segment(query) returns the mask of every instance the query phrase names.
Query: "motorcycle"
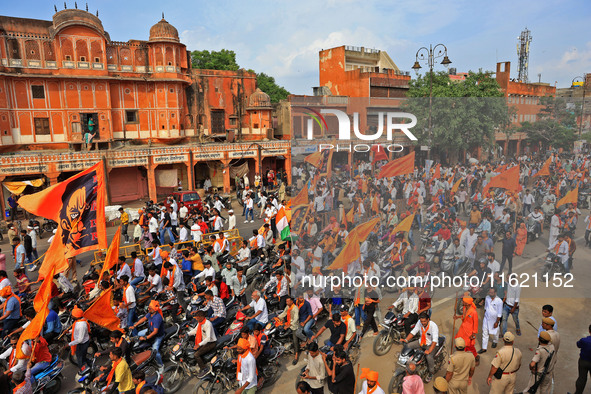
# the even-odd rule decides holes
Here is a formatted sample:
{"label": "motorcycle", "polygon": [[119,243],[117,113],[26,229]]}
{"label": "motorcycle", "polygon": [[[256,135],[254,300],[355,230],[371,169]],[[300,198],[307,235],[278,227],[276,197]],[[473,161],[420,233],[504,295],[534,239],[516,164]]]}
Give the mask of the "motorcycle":
{"label": "motorcycle", "polygon": [[[173,346],[170,355],[170,360],[173,364],[164,369],[163,376],[163,381],[162,385],[167,393],[173,393],[179,390],[186,380],[199,371],[195,357],[195,351],[189,341],[187,335]],[[239,333],[232,335],[228,335],[218,338],[216,344],[215,348],[211,351],[201,356],[204,362],[210,362],[223,347],[229,345],[238,337]]]}
{"label": "motorcycle", "polygon": [[44,219],[44,222],[42,226],[42,230],[48,233],[52,234],[54,230],[55,230],[58,228],[58,224],[54,220],[48,219]]}
{"label": "motorcycle", "polygon": [[[406,375],[406,365],[409,361],[413,361],[416,365],[417,374],[425,381],[425,380],[429,374],[426,356],[423,350],[410,348],[405,344],[398,358],[398,366],[391,379],[388,388],[390,393],[402,393],[402,388],[403,380]],[[434,350],[434,369],[436,374],[448,358],[445,342],[446,340],[445,336],[439,336],[438,343]]]}
{"label": "motorcycle", "polygon": [[542,270],[542,275],[549,274],[556,274],[554,273],[563,274],[567,272],[560,258],[555,253],[549,252],[546,258],[544,266]]}
{"label": "motorcycle", "polygon": [[35,375],[35,384],[33,390],[34,393],[40,393],[51,394],[60,392],[63,378],[61,372],[64,367],[64,363],[58,356],[54,356],[49,366]]}
{"label": "motorcycle", "polygon": [[533,218],[529,218],[527,221],[526,225],[527,233],[527,243],[529,243],[535,240],[539,237],[539,235],[536,231],[536,222]]}
{"label": "motorcycle", "polygon": [[[383,356],[389,352],[393,344],[399,344],[401,340],[405,338],[404,318],[402,313],[397,313],[392,311],[388,311],[385,316],[382,325],[384,327],[375,338],[373,346],[373,352],[378,356]],[[416,323],[411,326],[413,329]]]}
{"label": "motorcycle", "polygon": [[234,392],[238,387],[238,383],[236,379],[236,364],[232,362],[231,354],[229,349],[224,349],[221,353],[213,356],[209,361],[210,366],[207,374],[198,381],[193,391],[194,394],[206,394],[215,393]]}

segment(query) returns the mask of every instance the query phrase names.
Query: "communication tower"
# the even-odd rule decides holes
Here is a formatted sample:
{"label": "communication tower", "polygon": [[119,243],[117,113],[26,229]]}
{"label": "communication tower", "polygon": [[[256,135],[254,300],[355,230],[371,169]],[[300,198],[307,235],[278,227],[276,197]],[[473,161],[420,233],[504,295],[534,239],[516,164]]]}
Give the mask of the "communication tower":
{"label": "communication tower", "polygon": [[519,60],[518,63],[518,82],[528,83],[528,68],[529,60],[530,44],[532,40],[531,32],[526,27],[518,37],[517,52]]}

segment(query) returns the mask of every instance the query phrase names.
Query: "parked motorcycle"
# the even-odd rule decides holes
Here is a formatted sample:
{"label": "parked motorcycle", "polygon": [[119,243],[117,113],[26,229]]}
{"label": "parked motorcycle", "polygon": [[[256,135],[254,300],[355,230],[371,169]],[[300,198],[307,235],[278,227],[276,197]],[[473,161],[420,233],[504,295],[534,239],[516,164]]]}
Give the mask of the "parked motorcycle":
{"label": "parked motorcycle", "polygon": [[[402,393],[402,386],[403,380],[406,375],[406,365],[409,361],[413,361],[416,365],[417,374],[425,381],[425,380],[429,374],[426,356],[423,350],[410,348],[405,344],[398,358],[398,366],[391,379],[388,388],[390,393]],[[438,343],[434,350],[434,368],[436,374],[448,358],[445,342],[446,340],[445,336],[439,336]]]}

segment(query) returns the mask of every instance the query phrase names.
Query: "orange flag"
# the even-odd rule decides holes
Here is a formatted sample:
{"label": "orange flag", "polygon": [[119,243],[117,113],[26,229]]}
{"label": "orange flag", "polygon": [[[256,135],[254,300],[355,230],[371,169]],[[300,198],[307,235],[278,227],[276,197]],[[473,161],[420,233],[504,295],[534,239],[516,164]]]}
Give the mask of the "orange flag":
{"label": "orange flag", "polygon": [[353,238],[350,239],[351,235],[347,237],[348,242],[346,244],[343,248],[341,252],[335,259],[331,265],[327,268],[331,270],[341,269],[345,269],[350,263],[360,258],[360,248],[359,241],[356,235],[353,235]]}
{"label": "orange flag", "polygon": [[388,163],[381,168],[380,172],[376,178],[379,179],[412,173],[414,172],[415,153],[414,151],[409,154],[400,158],[394,160]]}
{"label": "orange flag", "polygon": [[309,202],[308,189],[308,185],[306,184],[302,190],[293,198],[290,200],[291,204],[291,206],[295,208],[296,207],[300,205],[307,205]]}
{"label": "orange flag", "polygon": [[578,202],[578,187],[576,187],[576,188],[566,193],[566,195],[557,202],[556,207],[570,203],[575,204]]}
{"label": "orange flag", "polygon": [[120,226],[117,231],[107,251],[101,272],[99,276],[99,281],[103,279],[103,274],[109,270],[117,264],[119,256],[120,238]]}
{"label": "orange flag", "polygon": [[369,235],[380,221],[380,217],[379,216],[365,223],[361,224],[357,226],[350,232],[345,241],[347,243],[356,238],[362,243]]}
{"label": "orange flag", "polygon": [[517,165],[492,178],[488,184],[484,188],[482,194],[486,195],[488,191],[491,187],[506,189],[506,190],[514,192],[518,192],[521,190],[521,186],[519,183],[519,174],[520,167],[521,166]]}
{"label": "orange flag", "polygon": [[347,222],[352,223],[354,222],[354,205],[345,216],[344,219],[344,223],[346,226]]}
{"label": "orange flag", "polygon": [[317,168],[320,168],[322,164],[323,158],[323,153],[319,151],[308,155],[305,157],[304,161],[308,163]]}
{"label": "orange flag", "polygon": [[372,146],[371,150],[374,154],[373,157],[372,164],[374,164],[379,161],[385,160],[385,161],[389,160],[388,154],[386,153],[386,149],[383,145],[379,144],[376,144]]}
{"label": "orange flag", "polygon": [[116,315],[111,305],[112,288],[108,288],[84,313],[84,318],[96,324],[106,328],[112,331],[120,329],[120,319]]}
{"label": "orange flag", "polygon": [[438,164],[437,165],[434,172],[433,178],[440,178],[441,176],[441,166],[442,165]]}
{"label": "orange flag", "polygon": [[393,231],[395,235],[398,232],[409,232],[412,226],[414,220],[415,214],[416,213],[414,213],[404,219],[400,222],[398,224]]}
{"label": "orange flag", "polygon": [[49,273],[44,280],[38,291],[38,293],[35,299],[35,311],[37,312],[35,316],[28,326],[23,331],[17,343],[17,352],[16,357],[19,359],[28,358],[28,356],[24,355],[22,351],[22,345],[24,341],[36,338],[36,337],[40,336],[49,311],[48,306],[51,299],[51,284],[53,280],[53,276],[56,271],[56,267],[52,266]]}
{"label": "orange flag", "polygon": [[48,249],[39,271],[39,278],[45,278],[50,273],[51,267],[55,265],[57,274],[68,268],[67,259],[87,251],[107,248],[105,210],[105,203],[106,187],[104,183],[104,167],[102,161],[88,169],[66,180],[37,193],[21,197],[17,202],[21,207],[32,214],[54,220],[58,223],[57,231],[51,245]]}
{"label": "orange flag", "polygon": [[552,161],[552,156],[545,161],[541,169],[537,172],[535,176],[549,176],[551,175],[549,169],[550,165]]}
{"label": "orange flag", "polygon": [[451,193],[456,193],[459,188],[460,185],[463,179],[461,178],[452,186]]}

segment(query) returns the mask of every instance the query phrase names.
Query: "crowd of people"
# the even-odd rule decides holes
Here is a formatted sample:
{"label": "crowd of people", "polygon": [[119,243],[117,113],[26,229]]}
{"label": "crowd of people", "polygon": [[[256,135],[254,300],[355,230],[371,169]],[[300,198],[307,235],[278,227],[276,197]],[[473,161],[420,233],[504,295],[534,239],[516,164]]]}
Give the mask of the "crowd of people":
{"label": "crowd of people", "polygon": [[[194,337],[195,375],[199,380],[211,372],[205,357],[215,350],[238,311],[245,315],[243,327],[229,347],[236,353],[237,393],[253,393],[264,385],[263,367],[279,342],[291,349],[294,366],[307,357],[297,388],[298,393],[322,393],[326,386],[331,393],[354,393],[356,378],[353,365],[358,359],[359,346],[371,330],[377,336],[389,310],[401,313],[405,332],[400,344],[425,354],[426,370],[409,360],[404,367],[403,393],[424,393],[424,384],[432,381],[436,392],[465,393],[489,345],[496,352],[486,382],[494,393],[514,391],[517,372],[531,374],[529,385],[548,393],[561,342],[552,305],[543,305],[537,346],[527,371],[520,369],[524,355],[514,343],[522,335],[519,317],[521,290],[501,277],[517,271],[512,259],[541,246],[540,237],[548,236],[547,250],[559,259],[565,274],[575,270],[573,262],[576,248],[574,233],[582,213],[576,201],[556,206],[571,190],[587,190],[588,161],[582,157],[567,159],[554,154],[550,159],[528,156],[513,161],[444,166],[416,167],[413,174],[379,179],[379,165],[360,160],[351,167],[335,165],[330,177],[321,176],[320,169],[305,162],[292,168],[292,182],[298,190],[307,190],[307,204],[292,208],[292,238],[284,243],[278,233],[276,218],[279,210],[288,208],[285,184],[268,175],[251,186],[248,177],[236,179],[244,224],[263,219],[230,258],[231,247],[226,233],[236,228],[238,220],[227,197],[208,195],[202,209],[190,208],[170,197],[160,204],[150,204],[138,211],[139,218],[131,221],[127,210],[120,209],[122,242],[141,245],[129,257],[121,256],[113,269],[99,276],[100,269],[78,281],[75,258],[70,261],[70,270],[54,275],[51,309],[41,338],[22,345],[26,358],[18,358],[15,347],[21,331],[34,316],[30,301],[36,289],[28,279],[23,266],[32,265],[38,255],[31,231],[9,233],[15,267],[13,279],[0,269],[0,295],[3,301],[2,336],[10,339],[11,346],[0,357],[8,359],[8,377],[22,394],[29,392],[36,373],[52,361],[50,346],[66,333],[72,358],[82,370],[93,367],[87,351],[98,333],[84,316],[84,310],[108,290],[113,292],[112,304],[121,329],[107,334],[111,345],[94,356],[109,356],[109,360],[95,380],[114,385],[119,393],[141,393],[159,390],[138,370],[132,371],[132,342],[148,343],[160,373],[164,374],[168,352],[163,352],[169,324],[180,323],[182,336]],[[428,285],[429,277],[444,271],[443,256],[451,256],[450,274],[463,273],[485,279],[477,290],[466,292],[457,302],[454,319],[459,321],[459,330],[452,335],[455,350],[445,362],[444,376],[436,376],[441,367],[435,357],[443,346],[440,324],[432,320],[432,294]],[[390,306],[384,307],[385,288],[364,282],[360,287],[328,286],[305,280],[337,276],[375,278],[382,281],[386,272],[390,275],[415,276],[427,281],[392,290],[399,292]],[[519,165],[519,190],[487,186],[493,177]],[[591,363],[590,339],[584,337],[576,344],[582,349],[577,394],[582,392]],[[383,392],[377,372],[367,369],[360,376],[363,393]],[[365,238],[352,241],[348,235],[373,218],[379,219]],[[349,242],[359,242],[358,254],[339,256]],[[590,246],[591,215],[584,217],[586,245]],[[396,227],[412,216],[412,226],[401,231]],[[268,334],[268,324],[277,326],[282,334]],[[535,176],[547,164],[551,175]],[[195,311],[191,306],[195,299],[204,300]],[[509,330],[509,315],[514,320],[515,334]],[[495,253],[495,243],[500,243],[501,254]],[[69,316],[68,325],[63,325],[62,316]],[[254,265],[255,276],[248,275]]]}

